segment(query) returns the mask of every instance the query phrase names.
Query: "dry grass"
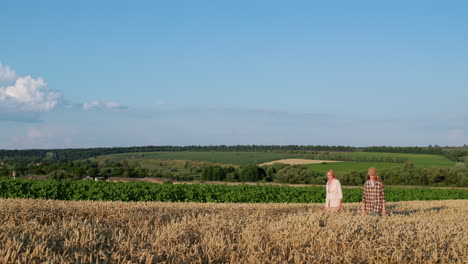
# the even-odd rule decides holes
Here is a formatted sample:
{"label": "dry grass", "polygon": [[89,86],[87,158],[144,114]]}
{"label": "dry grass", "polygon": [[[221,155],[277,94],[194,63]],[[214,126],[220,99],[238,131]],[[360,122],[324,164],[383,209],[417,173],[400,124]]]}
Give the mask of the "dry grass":
{"label": "dry grass", "polygon": [[270,165],[277,163],[281,163],[285,164],[294,165],[315,164],[330,163],[336,163],[341,162],[343,161],[327,160],[321,160],[301,159],[280,159],[282,160],[278,160],[267,162],[260,164],[259,165],[259,166]]}
{"label": "dry grass", "polygon": [[320,204],[212,204],[141,202],[135,203],[113,202],[80,202],[10,199],[0,199],[0,263],[246,263],[467,263],[468,200],[448,201],[388,203],[390,217],[358,216],[358,204],[345,204],[344,212],[336,215],[322,214]]}

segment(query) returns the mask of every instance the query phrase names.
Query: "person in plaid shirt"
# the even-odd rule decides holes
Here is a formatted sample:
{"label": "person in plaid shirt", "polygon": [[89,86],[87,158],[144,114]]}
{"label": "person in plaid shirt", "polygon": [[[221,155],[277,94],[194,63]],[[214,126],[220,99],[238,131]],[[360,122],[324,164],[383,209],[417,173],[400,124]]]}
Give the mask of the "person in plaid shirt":
{"label": "person in plaid shirt", "polygon": [[371,167],[368,171],[368,175],[367,180],[364,185],[362,200],[362,215],[380,213],[384,216],[386,215],[386,209],[385,200],[384,187],[383,183],[378,176],[375,168]]}

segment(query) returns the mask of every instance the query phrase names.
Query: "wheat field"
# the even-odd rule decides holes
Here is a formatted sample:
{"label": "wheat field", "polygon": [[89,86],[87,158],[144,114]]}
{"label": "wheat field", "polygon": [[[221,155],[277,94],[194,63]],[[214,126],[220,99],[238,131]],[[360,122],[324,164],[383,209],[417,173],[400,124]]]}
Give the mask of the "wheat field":
{"label": "wheat field", "polygon": [[321,204],[200,204],[192,203],[56,201],[48,200],[0,199],[0,263],[7,263],[467,263],[468,237],[468,200],[388,203],[388,210],[390,215],[386,217],[369,216],[363,217],[358,214],[359,204],[346,204],[343,212],[336,214],[323,214]]}

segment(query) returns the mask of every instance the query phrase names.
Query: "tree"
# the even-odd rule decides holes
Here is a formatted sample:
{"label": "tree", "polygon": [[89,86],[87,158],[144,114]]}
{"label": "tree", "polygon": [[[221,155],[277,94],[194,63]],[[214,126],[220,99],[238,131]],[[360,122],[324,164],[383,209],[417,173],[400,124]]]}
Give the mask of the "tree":
{"label": "tree", "polygon": [[43,162],[52,163],[56,161],[57,159],[57,155],[55,153],[51,152],[47,152],[43,160]]}
{"label": "tree", "polygon": [[88,167],[87,173],[89,176],[95,178],[93,177],[97,177],[99,176],[99,172],[98,168],[94,167],[90,167],[89,169]]}
{"label": "tree", "polygon": [[283,168],[277,172],[275,177],[274,180],[276,182],[286,183],[299,184],[308,184],[312,183],[317,175],[313,172],[309,170],[305,167],[301,165],[291,165]]}
{"label": "tree", "polygon": [[254,181],[258,181],[264,179],[266,175],[264,169],[255,165],[248,165],[244,167],[241,170],[239,175],[240,181],[245,182]]}

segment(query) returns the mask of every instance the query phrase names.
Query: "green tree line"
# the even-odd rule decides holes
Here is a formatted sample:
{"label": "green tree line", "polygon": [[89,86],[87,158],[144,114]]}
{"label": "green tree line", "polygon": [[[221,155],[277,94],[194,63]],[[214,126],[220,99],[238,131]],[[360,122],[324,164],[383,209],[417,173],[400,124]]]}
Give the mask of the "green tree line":
{"label": "green tree line", "polygon": [[38,159],[43,159],[47,157],[47,155],[53,155],[55,160],[62,161],[80,160],[103,155],[123,153],[144,152],[158,152],[191,151],[208,152],[206,151],[227,152],[250,151],[335,151],[355,151],[356,147],[344,146],[333,146],[311,145],[233,145],[229,146],[225,145],[207,146],[199,146],[193,145],[191,146],[152,146],[130,147],[97,148],[75,149],[41,149],[19,150],[0,150],[0,159],[19,157],[32,157]]}
{"label": "green tree line", "polygon": [[[242,167],[194,165],[186,162],[184,172],[179,168],[153,169],[141,168],[138,163],[129,163],[126,159],[119,162],[109,161],[100,164],[86,160],[85,161],[46,163],[37,163],[31,162],[23,166],[0,165],[0,176],[12,176],[14,171],[18,177],[29,175],[47,175],[49,179],[80,179],[86,176],[107,178],[112,177],[140,178],[147,177],[159,177],[189,181],[195,180],[210,181],[245,182],[271,182],[297,184],[325,184],[326,178],[323,173],[313,172],[303,165],[288,165],[279,163],[265,166],[247,165]],[[454,168],[424,168],[416,167],[412,162],[408,161],[402,166],[379,170],[380,175],[386,184],[399,185],[416,185],[468,187],[468,170],[465,164],[459,163]],[[351,170],[338,176],[344,185],[362,185],[366,178],[366,171]]]}
{"label": "green tree line", "polygon": [[403,147],[381,146],[376,146],[366,147],[362,148],[362,151],[367,152],[379,152],[400,153],[421,154],[426,154],[443,155],[444,153],[444,149],[439,146],[433,146],[429,145],[428,147]]}
{"label": "green tree line", "polygon": [[467,150],[466,146],[463,148],[456,148],[445,151],[441,146],[415,147],[403,147],[381,146],[363,147],[341,146],[315,145],[215,145],[211,146],[191,145],[189,146],[146,146],[124,147],[100,148],[53,149],[38,149],[16,150],[0,150],[0,160],[12,158],[30,158],[35,160],[50,159],[58,161],[68,161],[81,160],[102,155],[116,154],[121,153],[154,152],[194,151],[203,152],[211,151],[222,152],[230,152],[249,151],[256,152],[260,151],[279,152],[300,152],[321,151],[344,152],[352,152],[356,151],[375,152],[407,153],[420,154],[429,154],[444,155],[461,157],[457,151],[464,152],[466,157]]}
{"label": "green tree line", "polygon": [[289,165],[278,163],[279,164],[267,165],[265,166],[249,165],[239,168],[216,166],[208,166],[203,168],[200,176],[200,180],[215,181],[246,182],[255,182],[259,181],[264,182],[291,183],[289,184],[323,184],[326,182],[326,178],[323,173],[312,172],[302,165]]}
{"label": "green tree line", "polygon": [[[444,168],[416,167],[412,162],[408,162],[402,167],[397,167],[379,170],[379,176],[385,184],[396,185],[418,185],[441,186],[468,187],[468,170],[464,164],[451,168]],[[339,178],[341,183],[345,185],[361,185],[366,181],[367,175],[367,171],[359,171],[353,170],[342,174]]]}

